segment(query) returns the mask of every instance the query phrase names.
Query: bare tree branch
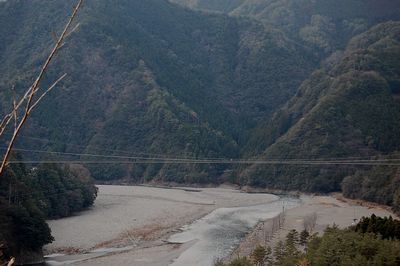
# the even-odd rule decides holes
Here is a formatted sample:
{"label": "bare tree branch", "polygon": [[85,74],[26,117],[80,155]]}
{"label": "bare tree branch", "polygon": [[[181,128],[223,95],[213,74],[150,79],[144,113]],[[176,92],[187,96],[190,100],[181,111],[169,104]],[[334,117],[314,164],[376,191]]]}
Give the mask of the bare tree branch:
{"label": "bare tree branch", "polygon": [[[26,97],[26,104],[24,113],[10,140],[8,144],[7,150],[3,158],[2,163],[0,169],[0,177],[3,172],[12,149],[15,143],[15,141],[23,125],[24,125],[32,110],[32,105],[36,105],[38,102],[33,103],[34,96],[38,89],[40,83],[48,67],[49,66],[64,40],[83,2],[83,0],[79,0],[77,4],[73,10],[72,14],[59,37],[47,59],[41,69],[36,79],[25,95],[22,100]],[[2,121],[7,121],[7,125],[10,121],[13,116],[9,117]],[[5,127],[0,129],[2,134],[4,131]],[[45,91],[44,95],[48,93]],[[16,110],[12,111],[16,113]]]}
{"label": "bare tree branch", "polygon": [[30,93],[32,89],[32,85],[25,93],[25,94],[18,103],[14,109],[9,114],[5,115],[0,124],[0,136],[2,135],[5,129],[10,122],[12,118],[14,111],[17,111],[21,106],[27,98]]}
{"label": "bare tree branch", "polygon": [[31,107],[29,111],[30,113],[37,105],[51,90],[62,80],[68,75],[66,73],[63,75],[50,86],[36,101]]}
{"label": "bare tree branch", "polygon": [[16,130],[17,126],[17,116],[16,101],[15,86],[12,87],[13,99],[13,107],[14,123],[14,131]]}
{"label": "bare tree branch", "polygon": [[315,212],[312,213],[307,215],[303,218],[303,222],[304,230],[308,231],[311,234],[315,228],[317,220],[317,213]]}
{"label": "bare tree branch", "polygon": [[72,29],[66,34],[65,38],[67,38],[80,27],[80,23],[77,23],[73,29]]}
{"label": "bare tree branch", "polygon": [[15,259],[16,258],[11,258],[11,259],[7,264],[7,266],[11,266],[14,265]]}
{"label": "bare tree branch", "polygon": [[0,124],[0,136],[2,135],[6,127],[11,119],[9,118],[12,117],[12,114],[8,114],[6,115],[5,115]]}

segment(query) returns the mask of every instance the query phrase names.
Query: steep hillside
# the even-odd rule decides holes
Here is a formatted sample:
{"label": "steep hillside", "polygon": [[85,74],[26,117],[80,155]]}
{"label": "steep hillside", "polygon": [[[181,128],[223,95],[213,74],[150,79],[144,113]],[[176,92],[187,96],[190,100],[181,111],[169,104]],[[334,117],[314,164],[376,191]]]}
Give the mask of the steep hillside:
{"label": "steep hillside", "polygon": [[[205,157],[212,158],[219,156],[238,156],[238,144],[222,133],[210,127],[208,123],[200,120],[197,113],[179,101],[166,90],[161,88],[154,80],[153,74],[141,61],[137,69],[132,73],[134,80],[131,84],[127,84],[116,100],[113,109],[107,116],[101,131],[95,134],[88,144],[87,150],[94,150],[99,147],[112,147],[118,150],[145,151],[152,154],[161,154],[165,156],[176,157],[177,154],[186,157],[192,158],[200,155]],[[109,166],[98,166],[92,167],[93,174],[99,179],[113,179],[125,177],[133,181],[142,182],[155,178],[162,179],[166,181],[211,183],[218,174],[210,169],[203,174],[201,168],[190,165],[141,165],[135,164],[127,169],[122,166],[114,165],[111,172]]]}
{"label": "steep hillside", "polygon": [[[168,2],[159,0],[135,1],[120,0],[112,4],[87,0],[79,16],[80,25],[64,46],[43,87],[63,73],[68,73],[68,79],[50,95],[36,112],[24,135],[45,140],[40,142],[22,138],[22,143],[26,147],[59,151],[100,153],[110,155],[110,150],[121,150],[128,154],[146,153],[198,157],[237,157],[249,129],[255,126],[260,119],[272,113],[292,96],[300,83],[311,71],[317,62],[310,60],[302,48],[294,44],[280,41],[273,32],[266,31],[260,23],[219,15],[208,15],[188,10]],[[19,91],[27,86],[37,70],[53,40],[52,31],[59,30],[75,0],[61,1],[34,0],[30,1],[8,1],[0,4],[0,20],[3,26],[0,30],[0,38],[5,41],[0,45],[1,71],[0,85],[3,101],[2,110],[9,110],[12,84]],[[121,167],[109,167],[97,178],[110,179],[130,176],[135,179],[145,177],[128,174],[136,171]],[[141,169],[138,173],[153,173],[145,176],[166,176],[158,169]],[[204,169],[199,172],[211,173]]]}
{"label": "steep hillside", "polygon": [[318,56],[322,56],[327,55],[335,50],[344,48],[350,38],[356,34],[363,32],[375,24],[392,19],[398,19],[400,12],[400,2],[391,0],[319,0],[215,0],[171,0],[171,1],[197,9],[225,13],[235,16],[244,16],[253,18],[263,22],[267,27],[276,29],[284,33],[285,37],[308,47]]}
{"label": "steep hillside", "polygon": [[[400,17],[396,1],[366,1],[364,6],[357,0],[343,2],[302,0],[206,1],[188,1],[190,7],[218,11],[211,13],[195,11],[165,0],[132,1],[122,0],[111,3],[87,0],[79,15],[79,25],[64,46],[42,85],[43,89],[65,72],[69,76],[45,100],[35,112],[17,146],[32,150],[148,157],[233,158],[264,155],[277,157],[368,156],[394,152],[398,149],[398,77],[396,23],[389,23],[352,39],[345,52],[338,52],[353,35],[378,22]],[[0,113],[10,109],[12,96],[10,89],[14,84],[18,93],[28,86],[48,52],[55,35],[59,31],[75,1],[59,1],[41,0],[23,1],[13,0],[0,3],[0,52],[0,94],[1,104]],[[138,182],[155,180],[188,182],[219,182],[227,166],[171,165],[149,164],[118,165],[105,163],[97,165],[87,165],[96,179],[106,180],[123,178]],[[296,169],[296,175],[311,175],[304,181],[288,182],[277,177],[290,175],[284,171],[251,167],[241,175],[254,185],[269,185],[262,176],[273,174],[279,181],[270,183],[281,187],[328,191],[339,189],[344,174],[331,175],[331,168]],[[63,156],[51,154],[24,152],[24,158],[88,160],[87,156]],[[326,181],[313,182],[316,176]],[[332,55],[321,64],[320,59]],[[304,38],[309,33],[311,39]]]}
{"label": "steep hillside", "polygon": [[[258,147],[266,147],[262,154],[262,158],[306,158],[310,159],[333,158],[368,158],[396,153],[400,148],[400,103],[398,99],[400,84],[400,22],[388,22],[379,25],[351,40],[343,54],[335,54],[326,61],[323,68],[314,72],[300,87],[296,95],[262,127],[260,127],[247,148],[249,156],[257,154]],[[356,173],[356,177],[352,178],[348,177],[342,185],[346,195],[361,197],[360,194],[375,193],[364,198],[389,204],[393,203],[393,196],[399,188],[398,174],[391,168],[372,170],[368,167],[355,169],[340,167],[314,167],[310,166],[270,167],[251,166],[242,173],[243,177],[247,178],[251,184],[290,189],[327,192],[341,189],[341,183],[344,177]],[[371,192],[372,188],[380,191],[379,193]],[[355,183],[364,185],[356,187]],[[386,194],[384,199],[379,195]],[[363,178],[369,179],[362,183]],[[379,188],[373,186],[379,183]]]}

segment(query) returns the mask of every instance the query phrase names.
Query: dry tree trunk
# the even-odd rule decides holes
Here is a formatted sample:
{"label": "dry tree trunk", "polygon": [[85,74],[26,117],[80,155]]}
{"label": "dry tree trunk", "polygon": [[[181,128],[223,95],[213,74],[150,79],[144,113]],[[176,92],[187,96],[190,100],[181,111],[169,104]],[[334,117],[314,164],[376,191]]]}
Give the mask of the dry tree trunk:
{"label": "dry tree trunk", "polygon": [[[14,117],[14,130],[11,138],[8,143],[6,153],[4,154],[0,168],[0,176],[2,175],[6,166],[13,147],[21,129],[27,120],[32,111],[37,105],[61,80],[65,78],[66,74],[63,75],[35,100],[35,96],[39,90],[39,85],[50,64],[57,53],[62,46],[66,37],[78,27],[72,28],[72,24],[77,15],[78,11],[82,7],[83,0],[79,0],[74,9],[68,21],[59,37],[47,59],[43,65],[36,79],[17,104],[14,98],[13,103],[13,110],[2,119],[0,123],[0,137],[2,136],[10,122]],[[20,121],[17,121],[17,111],[25,105]]]}
{"label": "dry tree trunk", "polygon": [[11,258],[11,259],[7,264],[7,266],[11,266],[14,265],[15,259],[16,258]]}
{"label": "dry tree trunk", "polygon": [[[73,22],[77,15],[78,11],[82,7],[83,0],[79,0],[74,8],[70,17],[47,59],[43,65],[37,77],[30,87],[26,91],[23,97],[17,102],[15,98],[14,89],[13,90],[13,110],[8,114],[4,116],[0,123],[0,137],[2,137],[10,122],[14,119],[14,130],[11,138],[8,143],[6,152],[3,157],[0,168],[0,176],[3,174],[13,147],[21,129],[27,120],[32,111],[40,102],[61,80],[65,78],[67,74],[63,75],[52,84],[47,90],[43,92],[35,99],[35,96],[39,90],[39,85],[50,64],[59,50],[63,45],[64,39],[75,30],[77,26],[71,29]],[[16,259],[12,258],[5,264],[8,266],[13,266]],[[17,114],[19,110],[24,107],[21,118],[18,122]]]}

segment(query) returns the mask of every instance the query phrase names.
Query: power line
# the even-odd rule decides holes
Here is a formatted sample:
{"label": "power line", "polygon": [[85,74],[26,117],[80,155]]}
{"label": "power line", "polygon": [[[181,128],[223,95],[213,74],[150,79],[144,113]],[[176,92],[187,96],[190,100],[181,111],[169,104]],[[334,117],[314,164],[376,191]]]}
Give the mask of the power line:
{"label": "power line", "polygon": [[[100,157],[107,156],[130,157],[154,156],[156,156],[164,158],[172,155],[170,154],[151,153],[139,152],[135,152],[123,150],[114,149],[94,148],[90,147],[90,151],[91,150],[113,153],[123,153],[128,155],[106,155],[87,153],[73,153],[45,151],[34,150],[22,149],[17,150],[28,152],[47,153],[56,153],[68,155],[85,156],[93,156]],[[61,144],[67,146],[74,147],[78,147],[84,149],[89,148],[86,146],[74,144],[51,140],[43,138],[32,137],[21,135],[20,138],[24,139],[30,139],[48,143]],[[307,160],[336,160],[340,159],[347,160],[364,160],[370,160],[372,156],[353,156],[349,157],[321,157],[317,159],[313,158],[307,158]],[[186,156],[184,157],[174,156],[174,158],[189,159],[220,159],[225,160],[230,158],[218,157],[212,157],[204,158],[196,156]],[[303,160],[306,158],[273,158],[269,157],[270,160],[276,159],[277,160]],[[252,159],[251,157],[246,159]],[[393,159],[396,160],[400,160],[400,159]]]}
{"label": "power line", "polygon": [[13,161],[9,161],[10,164],[20,164],[18,163],[27,164],[129,164],[127,165],[134,164],[225,164],[266,165],[344,165],[377,166],[400,166],[400,163],[388,161],[381,162],[372,160],[370,161],[356,162],[358,161],[296,161],[274,160],[205,160],[183,160],[164,159],[160,160],[143,160],[131,161],[125,160],[121,161],[111,160],[89,161],[79,160],[47,160]]}
{"label": "power line", "polygon": [[[137,156],[141,155],[148,156],[170,156],[167,154],[154,153],[138,152],[132,153],[132,151],[120,150],[116,149],[112,149],[96,148],[90,147],[90,150],[100,151],[112,153],[118,152],[119,153],[123,153],[127,154],[131,156]],[[25,136],[22,135],[18,137],[24,139],[29,139],[39,141],[45,143],[61,144],[67,146],[80,148],[84,150],[88,148],[88,146],[74,144],[57,141],[41,138]],[[183,158],[188,158],[197,159],[200,157],[194,156],[187,156]],[[225,159],[221,157],[213,157],[211,158],[207,158],[210,159]],[[3,134],[6,135],[8,134]]]}
{"label": "power line", "polygon": [[[40,153],[58,155],[65,155],[91,157],[108,158],[123,159],[146,160],[181,160],[185,161],[195,159],[193,160],[212,161],[221,161],[234,160],[230,158],[203,158],[181,157],[167,157],[170,155],[165,154],[161,157],[152,157],[134,156],[114,155],[110,155],[87,153],[80,153],[64,152],[52,151],[36,150],[16,148],[13,150],[24,152]],[[363,158],[361,157],[346,157],[326,158],[322,157],[318,159],[300,158],[295,159],[285,158],[272,158],[268,159],[269,161],[273,160],[286,161],[313,161],[317,162],[321,161],[332,162],[349,162],[347,161],[356,162],[381,162],[396,161],[400,161],[400,158],[368,159],[352,159],[355,158]],[[259,161],[248,157],[247,159],[235,159],[235,161],[241,160],[242,161]],[[4,147],[0,147],[0,149],[5,149]]]}
{"label": "power line", "polygon": [[[159,159],[163,159],[161,158],[142,157],[140,156],[133,156],[113,155],[91,154],[92,153],[77,153],[63,152],[51,151],[33,150],[16,148],[13,150],[18,151],[26,152],[43,153],[48,154],[65,155],[80,156],[91,157],[106,158],[125,159],[137,159],[144,160]],[[185,159],[190,159],[188,158],[177,158],[177,160],[180,159],[184,160]]]}
{"label": "power line", "polygon": [[[74,164],[247,164],[282,165],[361,165],[384,166],[400,166],[400,159],[396,158],[376,159],[361,159],[357,160],[344,158],[328,159],[323,158],[317,159],[288,159],[284,158],[280,159],[240,159],[220,158],[216,159],[210,158],[199,158],[195,159],[191,158],[173,157],[154,157],[132,156],[110,155],[83,153],[60,152],[15,148],[16,151],[27,152],[56,155],[102,158],[103,159],[97,161],[84,159],[74,160],[61,159],[47,160],[34,160],[12,161],[8,163],[23,163],[28,164],[51,163]],[[0,149],[4,149],[2,146]]]}

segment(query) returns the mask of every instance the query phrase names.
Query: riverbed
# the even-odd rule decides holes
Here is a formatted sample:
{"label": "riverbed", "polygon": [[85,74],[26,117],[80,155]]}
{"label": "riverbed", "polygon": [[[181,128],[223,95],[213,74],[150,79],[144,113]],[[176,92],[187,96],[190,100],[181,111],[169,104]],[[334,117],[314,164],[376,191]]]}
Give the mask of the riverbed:
{"label": "riverbed", "polygon": [[302,196],[301,198],[285,197],[262,193],[246,193],[230,188],[160,188],[137,186],[99,186],[99,195],[92,208],[75,216],[49,222],[55,242],[45,247],[47,265],[128,265],[147,266],[212,265],[214,261],[228,257],[234,251],[245,256],[254,244],[253,229],[263,221],[268,221],[285,211],[286,215],[284,227],[275,234],[275,238],[284,237],[286,231],[292,228],[301,229],[303,216],[315,212],[318,216],[316,229],[321,230],[330,224],[336,223],[343,227],[351,224],[355,215],[359,216],[374,213],[381,216],[390,215],[388,211],[351,205],[327,196]]}
{"label": "riverbed", "polygon": [[[119,253],[123,254],[141,251],[138,257],[130,256],[131,261],[123,263],[134,265],[168,265],[172,263],[180,266],[181,252],[185,259],[203,256],[207,251],[213,250],[202,265],[209,265],[210,261],[226,256],[239,243],[240,239],[256,225],[259,221],[275,215],[280,212],[284,203],[280,197],[269,194],[258,193],[250,194],[227,188],[175,188],[171,189],[137,186],[99,186],[99,192],[97,200],[91,209],[71,217],[58,220],[48,221],[56,241],[45,247],[46,260],[49,265],[77,264],[88,265],[109,265],[109,263],[100,261],[104,256]],[[151,253],[147,256],[142,253],[156,247],[161,248],[163,245],[167,249],[166,255],[159,258]],[[192,254],[200,247],[199,252]],[[158,250],[157,255],[163,254]],[[211,239],[207,236],[216,236]],[[286,206],[291,206],[287,201]],[[212,245],[218,245],[217,249]],[[176,255],[171,257],[175,251]],[[220,238],[225,235],[225,239]]]}

